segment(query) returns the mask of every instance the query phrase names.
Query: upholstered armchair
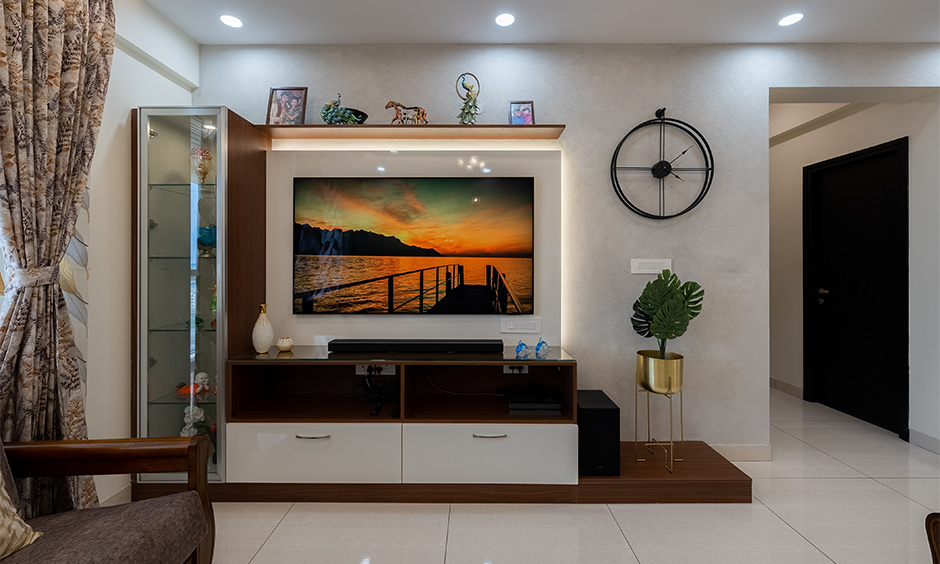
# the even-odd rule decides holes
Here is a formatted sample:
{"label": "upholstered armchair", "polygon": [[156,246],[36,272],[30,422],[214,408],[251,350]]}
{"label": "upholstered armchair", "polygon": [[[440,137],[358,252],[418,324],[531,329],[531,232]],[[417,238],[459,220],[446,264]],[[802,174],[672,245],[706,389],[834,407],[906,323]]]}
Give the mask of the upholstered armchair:
{"label": "upholstered armchair", "polygon": [[3,564],[44,563],[91,563],[172,564],[176,563],[211,564],[214,543],[214,518],[207,490],[207,462],[210,441],[204,435],[188,438],[96,440],[80,441],[44,441],[6,444],[2,447],[14,477],[187,472],[187,491],[122,505],[64,512],[31,519],[28,524],[43,535],[31,544],[3,559]]}

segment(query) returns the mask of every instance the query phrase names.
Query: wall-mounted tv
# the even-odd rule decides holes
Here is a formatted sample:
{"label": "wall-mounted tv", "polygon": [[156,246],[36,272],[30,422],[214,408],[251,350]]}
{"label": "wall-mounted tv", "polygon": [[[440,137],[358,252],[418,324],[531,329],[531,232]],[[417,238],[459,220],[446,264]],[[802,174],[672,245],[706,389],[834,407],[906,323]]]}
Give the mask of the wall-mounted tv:
{"label": "wall-mounted tv", "polygon": [[534,177],[370,178],[317,178],[294,178],[293,287],[293,314],[533,314],[533,299]]}

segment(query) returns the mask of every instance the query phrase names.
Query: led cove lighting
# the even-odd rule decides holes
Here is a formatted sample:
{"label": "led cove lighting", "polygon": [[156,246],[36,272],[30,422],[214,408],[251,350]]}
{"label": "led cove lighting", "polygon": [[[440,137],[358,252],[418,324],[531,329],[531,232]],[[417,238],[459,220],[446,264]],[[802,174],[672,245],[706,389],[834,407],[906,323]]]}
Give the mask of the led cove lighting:
{"label": "led cove lighting", "polygon": [[782,18],[778,23],[778,25],[784,27],[792,25],[802,20],[805,14],[802,13],[795,13]]}
{"label": "led cove lighting", "polygon": [[496,17],[495,21],[499,26],[506,27],[511,25],[515,22],[515,17],[511,14],[507,13],[503,13]]}
{"label": "led cove lighting", "polygon": [[240,28],[243,26],[243,22],[238,18],[234,16],[230,15],[221,15],[219,19],[224,24],[230,27],[235,28]]}

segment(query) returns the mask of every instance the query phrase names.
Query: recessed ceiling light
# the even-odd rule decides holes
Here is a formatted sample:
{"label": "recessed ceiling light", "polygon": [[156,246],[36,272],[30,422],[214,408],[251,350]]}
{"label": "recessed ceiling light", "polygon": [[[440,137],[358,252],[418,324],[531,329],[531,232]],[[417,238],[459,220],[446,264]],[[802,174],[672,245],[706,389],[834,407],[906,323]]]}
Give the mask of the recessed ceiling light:
{"label": "recessed ceiling light", "polygon": [[514,15],[507,13],[503,13],[496,17],[495,21],[499,26],[506,27],[511,25],[514,23],[515,19]]}
{"label": "recessed ceiling light", "polygon": [[239,28],[243,26],[243,22],[238,18],[234,16],[230,15],[221,15],[219,19],[224,24],[230,27]]}
{"label": "recessed ceiling light", "polygon": [[794,13],[783,18],[779,20],[778,25],[783,27],[792,25],[802,20],[805,15],[802,13]]}

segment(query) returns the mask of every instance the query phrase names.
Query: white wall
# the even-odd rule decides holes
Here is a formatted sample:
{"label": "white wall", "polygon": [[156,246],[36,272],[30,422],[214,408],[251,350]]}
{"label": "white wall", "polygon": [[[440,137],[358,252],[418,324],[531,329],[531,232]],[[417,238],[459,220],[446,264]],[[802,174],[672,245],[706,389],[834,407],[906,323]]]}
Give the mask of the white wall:
{"label": "white wall", "polygon": [[[143,105],[189,105],[192,101],[191,93],[142,63],[120,48],[115,50],[108,93],[89,181],[91,197],[89,231],[86,241],[89,245],[88,315],[87,384],[86,415],[90,438],[119,438],[131,436],[131,320],[130,316],[131,294],[131,108]],[[97,477],[99,497],[107,501],[130,485],[128,476]],[[117,32],[125,32],[120,15],[127,13],[118,9]],[[153,20],[149,26],[157,30],[161,21]],[[116,8],[127,2],[117,1]]]}
{"label": "white wall", "polygon": [[183,88],[193,90],[199,85],[199,44],[192,39],[143,0],[115,0],[114,4],[117,27],[117,45],[124,51],[142,60],[153,70],[167,77]]}
{"label": "white wall", "polygon": [[[383,107],[388,99],[425,106],[431,123],[455,123],[460,104],[453,85],[461,72],[474,72],[482,81],[481,98],[488,106],[479,123],[507,123],[508,100],[534,99],[537,123],[565,123],[561,208],[562,346],[579,361],[579,387],[604,389],[621,407],[622,437],[632,436],[634,351],[651,345],[633,333],[629,320],[632,303],[650,277],[629,274],[630,258],[671,258],[679,277],[698,281],[706,290],[703,313],[671,348],[686,355],[685,424],[686,438],[706,440],[734,459],[769,458],[769,290],[768,91],[775,86],[871,86],[940,84],[940,48],[936,45],[705,45],[387,46],[203,46],[200,89],[193,94],[195,103],[227,105],[250,120],[262,123],[270,86],[310,86],[307,122],[317,124],[319,107],[341,91],[345,105],[367,111],[373,123],[387,123],[392,117]],[[686,215],[663,223],[639,218],[619,203],[609,183],[609,163],[614,146],[632,126],[653,116],[654,109],[665,106],[670,116],[689,121],[706,136],[715,154],[716,172],[711,192],[700,206]]]}
{"label": "white wall", "polygon": [[[906,136],[910,137],[910,415],[911,442],[940,452],[940,291],[940,143],[940,106],[935,95],[919,102],[904,104],[880,104],[842,120],[771,148],[771,360],[771,377],[785,384],[788,389],[802,390],[803,326],[802,307],[802,170],[805,166]],[[772,122],[776,107],[771,107]]]}

